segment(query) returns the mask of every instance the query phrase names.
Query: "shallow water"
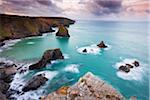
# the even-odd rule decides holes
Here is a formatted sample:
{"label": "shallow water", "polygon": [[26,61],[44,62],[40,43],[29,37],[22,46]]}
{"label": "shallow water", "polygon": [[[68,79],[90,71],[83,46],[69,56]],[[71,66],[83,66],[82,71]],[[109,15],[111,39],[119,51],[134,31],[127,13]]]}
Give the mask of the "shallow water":
{"label": "shallow water", "polygon": [[[0,57],[7,57],[13,59],[14,57],[17,61],[22,62],[30,61],[31,62],[36,60],[40,58],[45,50],[50,49],[57,48],[61,48],[62,51],[66,58],[64,61],[60,60],[56,61],[51,65],[45,66],[47,67],[37,71],[30,71],[23,75],[23,76],[20,80],[26,81],[36,74],[42,71],[49,71],[48,76],[52,76],[50,80],[46,84],[45,86],[41,87],[39,93],[31,91],[25,94],[24,93],[24,97],[28,95],[33,98],[36,98],[41,95],[46,94],[50,92],[55,90],[64,85],[69,85],[73,84],[78,80],[80,76],[84,75],[88,71],[92,72],[96,75],[103,79],[120,91],[124,96],[128,98],[131,96],[137,96],[139,100],[148,100],[149,90],[148,71],[149,73],[148,58],[148,23],[142,22],[122,22],[88,21],[77,21],[75,24],[70,26],[69,31],[71,36],[69,39],[56,37],[54,33],[46,35],[40,37],[24,39],[20,41],[13,46],[9,47],[9,49],[5,49],[4,51],[0,52]],[[135,59],[140,60],[140,67],[142,68],[135,69],[128,75],[118,72],[117,68],[117,64],[125,61],[129,62],[134,60]],[[111,47],[106,50],[99,50],[94,46],[90,46],[98,44],[102,40]],[[88,54],[83,54],[80,49],[87,47],[89,50],[94,49]],[[46,88],[45,92],[41,91]],[[22,98],[22,96],[19,97]]]}

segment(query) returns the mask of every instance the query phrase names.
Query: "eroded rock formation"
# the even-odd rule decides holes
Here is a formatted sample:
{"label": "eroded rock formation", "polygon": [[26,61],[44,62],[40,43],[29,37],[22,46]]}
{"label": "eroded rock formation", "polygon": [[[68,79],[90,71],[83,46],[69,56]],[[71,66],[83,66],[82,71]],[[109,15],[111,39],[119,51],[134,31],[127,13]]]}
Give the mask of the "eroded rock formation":
{"label": "eroded rock formation", "polygon": [[63,37],[70,37],[68,30],[62,23],[60,26],[59,24],[59,26],[58,29],[59,27],[57,34],[56,32],[56,36]]}
{"label": "eroded rock formation", "polygon": [[100,48],[107,48],[107,44],[106,46],[105,44],[102,40],[97,46]]}
{"label": "eroded rock formation", "polygon": [[46,50],[43,55],[40,61],[34,64],[29,66],[30,71],[31,70],[38,69],[45,67],[47,63],[51,63],[51,60],[64,59],[64,57],[60,49],[58,48],[56,49],[54,49]]}

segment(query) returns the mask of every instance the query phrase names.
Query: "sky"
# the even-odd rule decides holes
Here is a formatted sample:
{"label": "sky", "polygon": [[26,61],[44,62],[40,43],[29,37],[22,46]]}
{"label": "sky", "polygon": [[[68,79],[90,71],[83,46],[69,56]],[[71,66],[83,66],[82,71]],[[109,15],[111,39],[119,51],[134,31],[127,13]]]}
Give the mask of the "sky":
{"label": "sky", "polygon": [[150,1],[148,0],[0,0],[0,13],[7,14],[23,15],[30,16],[52,16],[67,17],[72,19],[76,19],[101,20],[148,20],[148,16],[150,15]]}

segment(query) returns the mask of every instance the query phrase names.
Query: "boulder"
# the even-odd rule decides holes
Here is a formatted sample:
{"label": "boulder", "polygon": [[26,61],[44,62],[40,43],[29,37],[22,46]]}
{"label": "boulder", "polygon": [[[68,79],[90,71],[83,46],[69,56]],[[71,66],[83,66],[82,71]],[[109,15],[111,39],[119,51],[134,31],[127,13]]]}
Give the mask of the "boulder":
{"label": "boulder", "polygon": [[22,91],[26,92],[31,90],[35,90],[46,83],[47,80],[48,82],[48,79],[41,74],[40,74],[36,76],[35,76],[30,80],[29,80],[23,88]]}
{"label": "boulder", "polygon": [[87,52],[86,48],[85,50],[84,48],[83,52]]}
{"label": "boulder", "polygon": [[51,63],[51,60],[64,59],[64,57],[60,49],[58,48],[56,49],[46,50],[43,55],[41,60],[38,62],[34,64],[29,66],[30,71],[31,70],[38,69],[45,67],[47,63]]}
{"label": "boulder", "polygon": [[56,36],[65,37],[70,37],[69,32],[68,34],[68,29],[67,29],[63,24],[59,25],[58,29],[59,27],[57,34],[56,32]]}
{"label": "boulder", "polygon": [[130,71],[130,70],[131,69],[126,66],[121,65],[119,68],[119,70],[127,73]]}
{"label": "boulder", "polygon": [[5,45],[5,43],[4,42],[0,42],[0,47]]}
{"label": "boulder", "polygon": [[125,66],[129,68],[132,68],[135,67],[130,64],[126,64]]}
{"label": "boulder", "polygon": [[140,65],[138,61],[134,61],[133,63],[135,67],[139,67]]}
{"label": "boulder", "polygon": [[97,46],[100,48],[107,48],[107,44],[106,46],[102,40]]}

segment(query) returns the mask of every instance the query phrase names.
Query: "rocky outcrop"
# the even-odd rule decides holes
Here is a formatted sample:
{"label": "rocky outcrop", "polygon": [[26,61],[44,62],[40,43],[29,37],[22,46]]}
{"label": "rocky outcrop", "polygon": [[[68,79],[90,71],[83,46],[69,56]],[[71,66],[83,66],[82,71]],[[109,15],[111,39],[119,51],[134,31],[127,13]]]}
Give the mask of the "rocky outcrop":
{"label": "rocky outcrop", "polygon": [[8,39],[14,39],[27,37],[34,36],[42,35],[42,33],[51,32],[53,32],[52,27],[58,27],[58,25],[63,24],[61,25],[69,27],[68,26],[75,23],[75,21],[67,18],[61,17],[34,17],[24,16],[12,15],[0,14],[0,41],[2,41]]}
{"label": "rocky outcrop", "polygon": [[134,61],[133,63],[135,67],[139,67],[140,65],[138,61]]}
{"label": "rocky outcrop", "polygon": [[56,36],[63,37],[70,37],[68,30],[62,23],[60,26],[59,24],[59,26],[58,29],[59,27],[57,34],[56,32]]}
{"label": "rocky outcrop", "polygon": [[46,50],[43,55],[40,61],[34,64],[29,66],[30,71],[31,70],[38,69],[45,67],[47,63],[51,63],[51,60],[64,59],[64,57],[60,49],[58,48],[56,49]]}
{"label": "rocky outcrop", "polygon": [[87,52],[87,49],[84,49],[83,52]]}
{"label": "rocky outcrop", "polygon": [[46,83],[47,80],[48,82],[48,79],[41,74],[40,74],[36,76],[35,76],[30,80],[29,80],[23,88],[22,91],[26,92],[31,90],[35,90]]}
{"label": "rocky outcrop", "polygon": [[106,46],[105,44],[102,40],[97,46],[100,48],[107,48],[107,44]]}
{"label": "rocky outcrop", "polygon": [[116,90],[111,86],[107,84],[107,83],[93,75],[93,74],[89,72],[89,73],[86,74],[81,78],[80,79],[75,85],[68,87],[69,86],[65,86],[52,93],[51,93],[48,95],[44,97],[41,97],[41,100],[124,100],[124,97]]}
{"label": "rocky outcrop", "polygon": [[140,65],[138,61],[134,61],[132,64],[128,64],[128,63],[124,65],[122,65],[119,67],[119,71],[122,71],[127,73],[131,71],[130,70],[134,68],[135,67],[139,67],[139,65]]}
{"label": "rocky outcrop", "polygon": [[0,98],[3,100],[7,100],[7,96],[6,95],[8,90],[10,86],[10,84],[12,81],[14,76],[17,71],[17,66],[14,64],[10,63],[0,62]]}

